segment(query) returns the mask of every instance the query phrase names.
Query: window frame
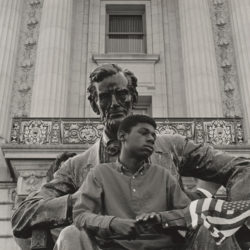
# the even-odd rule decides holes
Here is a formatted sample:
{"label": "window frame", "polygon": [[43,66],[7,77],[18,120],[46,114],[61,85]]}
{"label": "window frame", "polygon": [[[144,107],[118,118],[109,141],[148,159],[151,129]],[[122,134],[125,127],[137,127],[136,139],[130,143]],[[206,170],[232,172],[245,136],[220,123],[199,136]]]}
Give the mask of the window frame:
{"label": "window frame", "polygon": [[[146,27],[146,12],[145,5],[130,5],[126,4],[122,5],[117,4],[108,4],[105,6],[106,12],[105,33],[105,53],[108,54],[146,54],[147,52],[147,46]],[[131,51],[123,52],[109,52],[108,50],[109,36],[112,35],[142,35],[142,39],[143,49],[141,52],[129,52]],[[119,15],[136,16],[141,15],[142,17],[142,32],[109,32],[109,27],[110,15]],[[131,9],[126,9],[126,7],[132,7],[132,11]]]}

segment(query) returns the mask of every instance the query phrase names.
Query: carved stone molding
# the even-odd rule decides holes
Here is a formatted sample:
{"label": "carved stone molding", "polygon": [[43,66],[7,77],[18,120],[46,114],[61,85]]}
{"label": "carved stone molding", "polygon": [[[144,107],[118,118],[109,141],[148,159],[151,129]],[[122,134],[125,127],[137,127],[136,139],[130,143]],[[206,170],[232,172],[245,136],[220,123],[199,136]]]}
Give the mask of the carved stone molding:
{"label": "carved stone molding", "polygon": [[19,41],[17,62],[15,75],[12,94],[12,98],[11,113],[12,117],[15,116],[28,116],[30,110],[31,96],[31,92],[34,79],[34,68],[35,64],[36,56],[37,43],[39,34],[39,27],[40,23],[43,0],[24,0],[24,4],[23,8],[22,19],[20,27],[21,28]]}
{"label": "carved stone molding", "polygon": [[232,31],[229,12],[228,0],[208,0],[210,8],[210,14],[211,18],[215,44],[216,56],[218,68],[223,105],[223,113],[225,117],[242,117],[242,108],[240,95],[239,88],[239,82],[236,65],[234,46],[233,47]]}
{"label": "carved stone molding", "polygon": [[82,123],[78,122],[78,123],[67,122],[63,122],[62,125],[63,133],[62,142],[63,144],[82,143],[93,143],[101,136],[103,128],[103,124],[93,124],[89,121],[85,122],[87,123]]}
{"label": "carved stone molding", "polygon": [[[85,118],[81,119],[67,118],[18,118],[14,118],[12,124],[10,142],[14,144],[39,145],[50,144],[58,145],[63,144],[69,145],[70,144],[92,144],[102,135],[103,126],[98,119],[91,119]],[[192,139],[198,143],[209,143],[215,145],[231,145],[242,144],[244,141],[244,135],[242,123],[242,119],[238,118],[171,118],[167,119],[161,118],[156,118],[157,126],[157,134],[180,134]]]}
{"label": "carved stone molding", "polygon": [[20,176],[18,177],[17,186],[17,194],[23,196],[21,195],[25,195],[29,194],[34,191],[38,190],[47,180],[46,175],[46,171],[33,170],[31,171],[25,170],[27,171],[21,171],[19,172]]}

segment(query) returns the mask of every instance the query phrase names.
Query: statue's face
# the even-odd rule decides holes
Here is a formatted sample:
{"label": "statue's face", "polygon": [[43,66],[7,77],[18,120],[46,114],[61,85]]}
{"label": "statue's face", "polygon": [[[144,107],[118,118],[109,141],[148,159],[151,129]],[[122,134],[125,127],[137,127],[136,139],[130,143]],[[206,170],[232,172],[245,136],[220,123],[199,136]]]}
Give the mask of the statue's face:
{"label": "statue's face", "polygon": [[108,77],[102,80],[101,82],[95,83],[95,85],[97,92],[96,103],[98,107],[102,121],[104,121],[106,126],[111,126],[115,125],[118,126],[121,121],[129,114],[132,108],[132,98],[127,86],[128,82],[127,78],[125,77],[123,73],[119,72],[119,73]]}

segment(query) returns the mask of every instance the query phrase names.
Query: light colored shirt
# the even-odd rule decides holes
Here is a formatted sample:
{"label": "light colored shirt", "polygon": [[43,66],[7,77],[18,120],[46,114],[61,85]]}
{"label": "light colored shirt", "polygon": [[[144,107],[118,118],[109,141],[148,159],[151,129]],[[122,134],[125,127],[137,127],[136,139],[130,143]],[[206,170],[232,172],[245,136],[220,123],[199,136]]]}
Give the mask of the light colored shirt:
{"label": "light colored shirt", "polygon": [[[167,223],[169,214],[171,220],[171,212],[165,212],[171,210],[185,208],[190,203],[189,199],[180,187],[177,180],[172,176],[168,170],[158,165],[148,163],[144,163],[142,167],[133,175],[123,167],[122,163],[116,162],[114,163],[107,163],[101,164],[91,169],[85,181],[79,190],[79,197],[73,209],[73,216],[74,222],[78,228],[88,230],[102,236],[110,236],[112,233],[109,226],[111,221],[114,217],[134,219],[140,214],[150,212],[161,212],[163,226]],[[174,245],[174,238],[180,237],[175,229],[167,235],[160,235],[153,240],[144,240],[122,241],[119,242],[122,246],[131,249],[161,249],[167,245]]]}

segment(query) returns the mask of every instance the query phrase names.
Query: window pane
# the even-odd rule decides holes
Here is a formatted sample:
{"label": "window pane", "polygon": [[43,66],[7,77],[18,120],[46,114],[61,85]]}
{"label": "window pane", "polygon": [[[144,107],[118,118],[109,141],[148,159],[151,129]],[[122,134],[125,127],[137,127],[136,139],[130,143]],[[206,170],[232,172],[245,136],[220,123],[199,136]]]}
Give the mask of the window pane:
{"label": "window pane", "polygon": [[143,32],[142,17],[141,15],[110,15],[109,18],[109,32],[115,32],[119,33],[124,32]]}
{"label": "window pane", "polygon": [[109,35],[108,50],[108,52],[129,52],[133,53],[140,52],[144,52],[144,49],[143,42],[144,44],[143,35]]}

